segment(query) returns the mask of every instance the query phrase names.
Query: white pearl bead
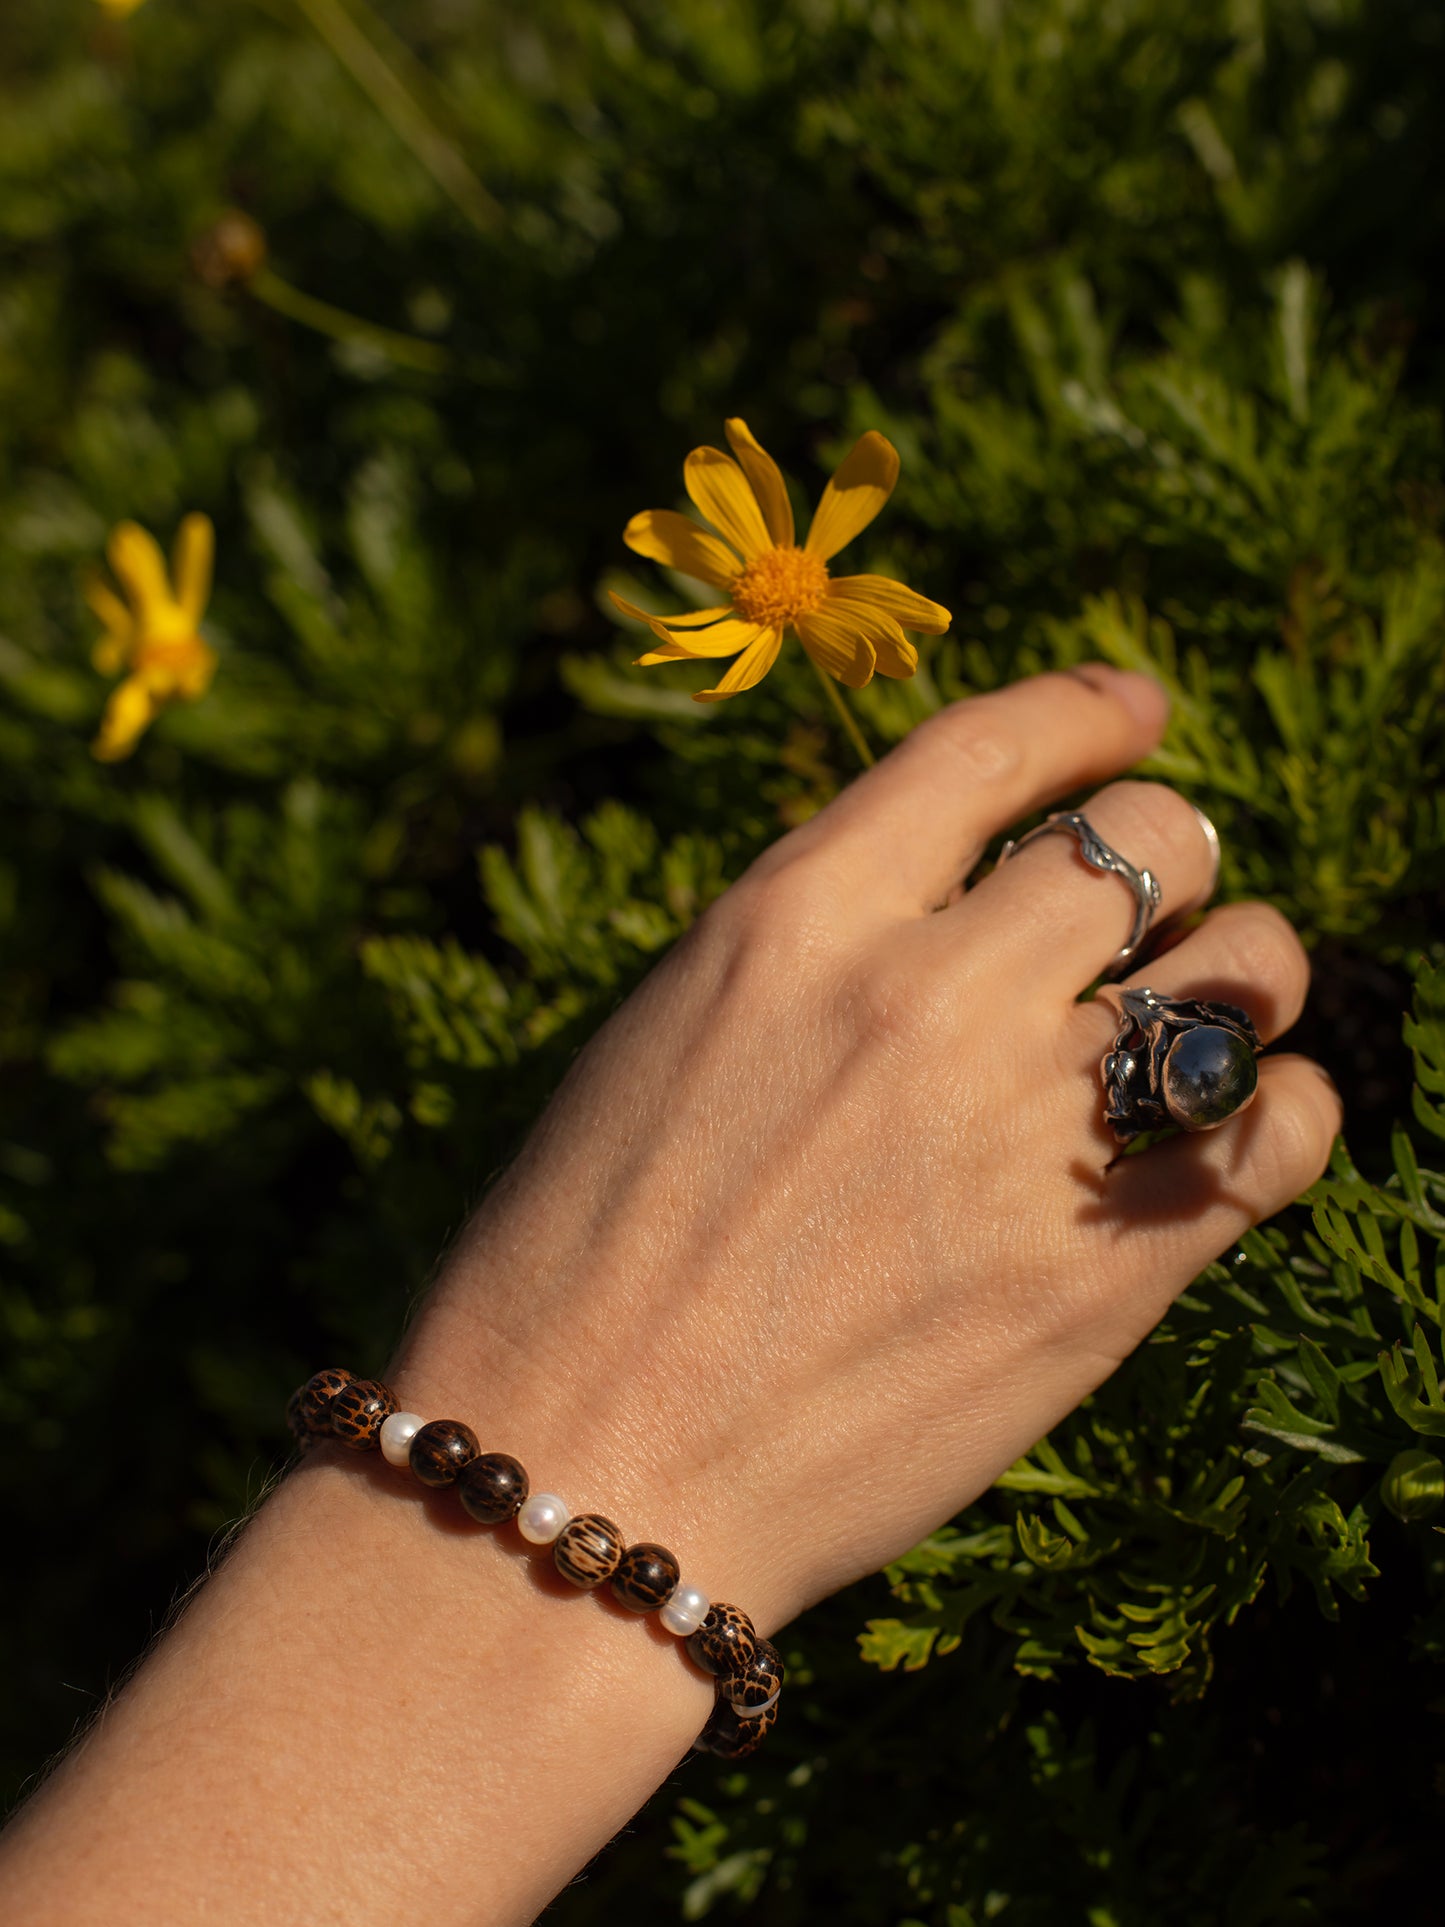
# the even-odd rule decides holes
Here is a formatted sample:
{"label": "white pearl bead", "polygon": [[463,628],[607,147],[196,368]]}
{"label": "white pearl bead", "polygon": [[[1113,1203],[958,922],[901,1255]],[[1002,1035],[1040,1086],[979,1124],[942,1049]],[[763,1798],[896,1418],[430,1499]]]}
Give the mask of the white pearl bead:
{"label": "white pearl bead", "polygon": [[742,1706],[734,1703],[733,1710],[739,1718],[744,1719],[760,1717],[775,1705],[780,1696],[780,1687],[771,1697],[760,1705],[752,1706]]}
{"label": "white pearl bead", "polygon": [[698,1629],[707,1615],[711,1601],[696,1587],[680,1583],[673,1591],[659,1612],[659,1618],[665,1629],[681,1638],[685,1638]]}
{"label": "white pearl bead", "polygon": [[533,1493],[524,1503],[517,1515],[517,1526],[523,1537],[533,1544],[544,1545],[552,1543],[560,1534],[570,1517],[569,1510],[561,1498],[553,1493]]}
{"label": "white pearl bead", "polygon": [[379,1437],[381,1451],[389,1464],[399,1467],[408,1466],[411,1442],[426,1421],[414,1413],[398,1412],[390,1415],[383,1423]]}

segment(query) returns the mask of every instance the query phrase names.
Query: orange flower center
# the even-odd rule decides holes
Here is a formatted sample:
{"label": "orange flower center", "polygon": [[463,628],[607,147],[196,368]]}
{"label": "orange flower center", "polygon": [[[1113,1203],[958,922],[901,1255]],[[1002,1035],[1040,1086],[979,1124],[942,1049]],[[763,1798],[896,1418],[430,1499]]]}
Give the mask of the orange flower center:
{"label": "orange flower center", "polygon": [[731,584],[730,597],[741,615],[751,621],[779,626],[819,608],[826,594],[829,573],[821,560],[797,546],[775,547],[756,557]]}

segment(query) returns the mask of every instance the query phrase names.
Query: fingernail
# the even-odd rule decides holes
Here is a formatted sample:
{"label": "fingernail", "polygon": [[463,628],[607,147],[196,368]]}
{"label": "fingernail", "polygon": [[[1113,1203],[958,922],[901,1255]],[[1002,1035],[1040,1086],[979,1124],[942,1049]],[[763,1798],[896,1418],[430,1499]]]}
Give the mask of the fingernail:
{"label": "fingernail", "polygon": [[1163,685],[1152,677],[1136,672],[1124,670],[1106,662],[1091,662],[1080,666],[1080,672],[1093,686],[1116,696],[1154,739],[1162,735],[1170,714],[1170,699]]}

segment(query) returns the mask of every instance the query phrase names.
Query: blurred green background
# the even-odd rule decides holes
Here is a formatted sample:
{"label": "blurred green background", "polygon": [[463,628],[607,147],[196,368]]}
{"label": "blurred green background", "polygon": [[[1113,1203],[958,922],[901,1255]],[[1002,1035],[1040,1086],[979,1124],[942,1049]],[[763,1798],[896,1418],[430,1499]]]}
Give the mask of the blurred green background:
{"label": "blurred green background", "polygon": [[[857,711],[880,749],[947,698],[1098,653],[1164,676],[1177,714],[1154,771],[1185,786],[1221,824],[1227,893],[1267,896],[1297,920],[1315,956],[1315,994],[1299,1036],[1345,1088],[1349,1148],[1313,1199],[1207,1273],[1158,1334],[1060,1433],[915,1555],[788,1629],[789,1716],[755,1764],[691,1763],[549,1916],[581,1923],[645,1904],[661,1917],[1116,1926],[1427,1916],[1441,1788],[1441,1326],[1445,616],[1438,264],[1445,213],[1445,15],[1407,0],[772,0],[147,1],[123,19],[88,0],[10,0],[0,16],[0,1273],[0,1481],[17,1555],[4,1600],[4,1778],[15,1796],[101,1698],[282,1459],[285,1394],[322,1361],[375,1369],[445,1243],[592,1028],[748,857],[847,781],[851,757],[795,648],[755,693],[711,710],[690,703],[700,672],[634,669],[602,591],[676,598],[619,540],[632,512],[677,501],[683,453],[740,412],[808,495],[864,427],[898,443],[903,482],[848,564],[897,574],[957,612],[913,682],[865,691]],[[162,717],[128,763],[99,765],[89,748],[107,692],[82,591],[116,521],[134,517],[166,542],[191,510],[217,525],[211,693]]]}

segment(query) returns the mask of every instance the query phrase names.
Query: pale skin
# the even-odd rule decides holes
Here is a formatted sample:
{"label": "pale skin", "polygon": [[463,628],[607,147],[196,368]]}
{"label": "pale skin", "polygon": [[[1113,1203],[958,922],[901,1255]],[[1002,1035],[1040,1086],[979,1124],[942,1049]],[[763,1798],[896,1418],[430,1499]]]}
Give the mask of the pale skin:
{"label": "pale skin", "polygon": [[[1113,779],[1153,749],[1166,722],[1164,695],[1145,679],[1090,665],[947,709],[751,868],[618,1011],[577,1062],[522,1155],[477,1214],[384,1377],[411,1411],[465,1420],[578,1511],[595,1509],[678,1553],[685,1577],[774,1633],[806,1607],[898,1555],[977,1496],[1139,1344],[1201,1267],[1320,1174],[1341,1118],[1334,1087],[1308,1059],[1270,1053],[1253,1107],[1215,1132],[1166,1141],[1123,1163],[1102,1122],[1097,1063],[1115,1028],[1107,1005],[1076,1002],[1129,931],[1128,890],[1083,866],[1069,838],[1047,837],[961,895],[956,887],[997,833],[1081,786],[1107,785],[1084,806],[1099,834],[1162,880],[1165,917],[1190,911],[1210,885],[1210,850],[1196,815],[1168,788]],[[286,1479],[137,1674],[0,1840],[0,1913],[13,1927],[272,1920],[483,1927],[529,1922],[683,1761],[712,1704],[711,1687],[656,1624],[565,1586],[513,1528],[473,1528],[447,1493],[426,1497],[404,1472],[326,1446]],[[1236,904],[1216,911],[1132,977],[1162,992],[1242,1002],[1271,1040],[1299,1015],[1309,976],[1299,939],[1271,908]]]}

